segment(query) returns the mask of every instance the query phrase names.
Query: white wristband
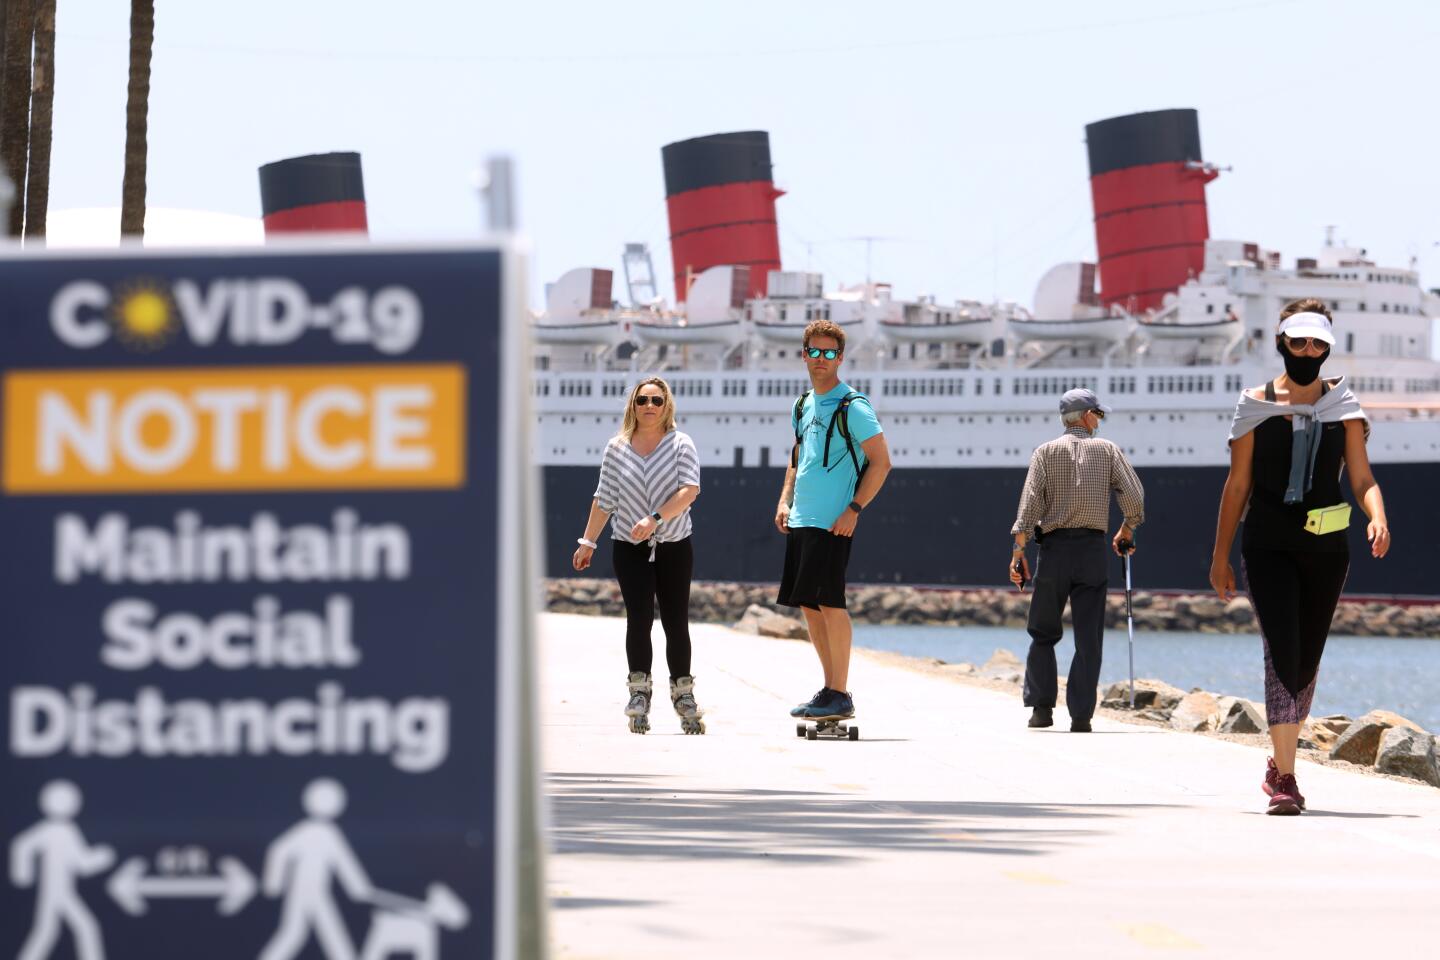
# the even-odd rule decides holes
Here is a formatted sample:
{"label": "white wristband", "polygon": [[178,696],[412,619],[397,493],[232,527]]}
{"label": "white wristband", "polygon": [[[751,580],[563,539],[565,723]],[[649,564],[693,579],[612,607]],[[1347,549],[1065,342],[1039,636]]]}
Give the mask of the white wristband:
{"label": "white wristband", "polygon": [[576,539],[579,545],[585,546],[593,550],[597,549],[598,547],[597,543],[584,537]]}

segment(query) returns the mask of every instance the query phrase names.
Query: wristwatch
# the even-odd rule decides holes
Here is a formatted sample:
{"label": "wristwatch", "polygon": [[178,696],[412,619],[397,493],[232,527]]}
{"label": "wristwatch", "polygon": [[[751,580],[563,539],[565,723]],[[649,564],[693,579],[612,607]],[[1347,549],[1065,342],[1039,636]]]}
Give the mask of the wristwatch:
{"label": "wristwatch", "polygon": [[651,518],[655,520],[657,523],[662,522],[663,519],[661,515],[657,510],[651,514]]}
{"label": "wristwatch", "polygon": [[863,509],[861,505],[857,501],[852,500],[848,505],[849,508],[855,511],[858,516],[861,513]]}

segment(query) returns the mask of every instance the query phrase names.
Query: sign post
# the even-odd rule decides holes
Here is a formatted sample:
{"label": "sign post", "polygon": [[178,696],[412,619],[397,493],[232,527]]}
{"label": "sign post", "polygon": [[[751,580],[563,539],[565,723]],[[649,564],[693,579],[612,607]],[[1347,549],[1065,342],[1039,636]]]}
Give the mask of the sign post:
{"label": "sign post", "polygon": [[529,481],[521,259],[509,246],[384,247],[329,244],[236,251],[0,255],[0,525],[9,555],[0,572],[3,775],[0,833],[10,871],[0,890],[0,956],[369,960],[384,957],[539,957],[545,954],[532,681],[535,485]]}

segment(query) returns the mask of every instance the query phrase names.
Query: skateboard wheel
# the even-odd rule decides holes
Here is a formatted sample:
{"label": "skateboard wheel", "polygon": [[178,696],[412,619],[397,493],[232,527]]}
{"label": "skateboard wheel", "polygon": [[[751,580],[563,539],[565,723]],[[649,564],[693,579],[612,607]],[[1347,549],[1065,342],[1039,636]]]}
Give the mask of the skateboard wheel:
{"label": "skateboard wheel", "polygon": [[806,731],[805,735],[807,739],[813,741],[818,739],[818,731],[815,729],[810,729]]}
{"label": "skateboard wheel", "polygon": [[796,730],[796,735],[801,738],[805,737],[806,733],[806,726],[802,723],[797,725]]}
{"label": "skateboard wheel", "polygon": [[847,735],[849,740],[854,741],[859,741],[859,731],[858,727],[853,727],[853,726],[848,729]]}

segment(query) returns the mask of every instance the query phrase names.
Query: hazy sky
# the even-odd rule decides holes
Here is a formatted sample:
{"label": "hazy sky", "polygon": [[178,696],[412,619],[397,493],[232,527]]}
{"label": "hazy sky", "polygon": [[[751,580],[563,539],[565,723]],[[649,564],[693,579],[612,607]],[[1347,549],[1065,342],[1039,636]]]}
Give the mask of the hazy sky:
{"label": "hazy sky", "polygon": [[[1211,232],[1281,250],[1287,266],[1320,246],[1326,224],[1388,266],[1416,259],[1425,285],[1440,286],[1439,124],[1435,119],[1440,5],[1423,2],[1276,0],[1212,3],[1111,0],[1005,4],[884,2],[570,2],[250,0],[242,4],[157,0],[148,179],[150,204],[259,216],[257,166],[286,156],[335,150],[362,152],[372,236],[382,240],[476,236],[481,220],[473,174],[486,154],[508,152],[518,164],[520,224],[534,245],[534,288],[574,266],[619,267],[623,242],[649,242],[666,297],[672,295],[660,148],[670,141],[717,132],[762,128],[771,134],[784,265],[824,271],[828,287],[864,279],[866,235],[876,236],[872,273],[904,295],[1031,300],[1037,279],[1054,262],[1095,258],[1083,132],[1086,123],[1120,114],[1173,107],[1198,108],[1205,159],[1234,168],[1208,187]],[[117,0],[59,0],[52,209],[119,205],[123,154],[129,4]]]}

